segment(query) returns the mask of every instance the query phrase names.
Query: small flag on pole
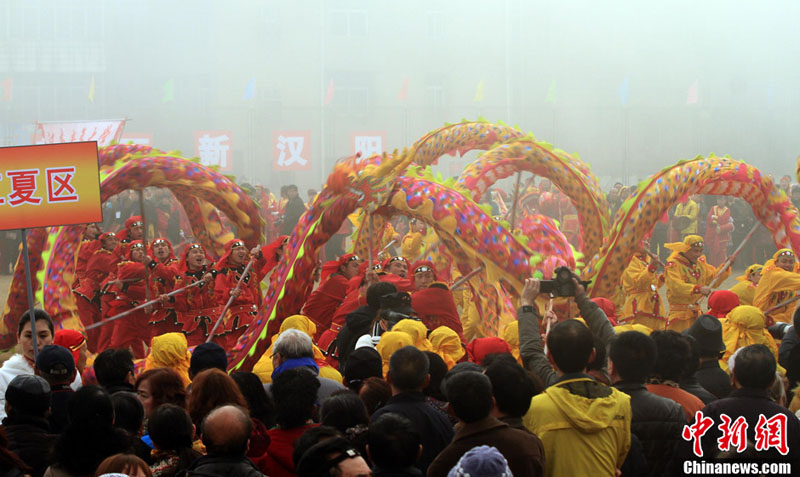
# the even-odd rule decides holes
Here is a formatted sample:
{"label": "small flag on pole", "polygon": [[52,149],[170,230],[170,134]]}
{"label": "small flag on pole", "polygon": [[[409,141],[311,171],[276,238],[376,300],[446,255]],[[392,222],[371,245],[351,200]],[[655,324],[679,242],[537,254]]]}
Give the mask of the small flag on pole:
{"label": "small flag on pole", "polygon": [[686,104],[689,105],[697,104],[699,100],[699,80],[696,80],[690,85],[687,96]]}
{"label": "small flag on pole", "polygon": [[170,79],[164,84],[163,88],[162,103],[171,102],[169,101],[174,101],[174,79]]}
{"label": "small flag on pole", "polygon": [[324,104],[326,105],[330,105],[334,97],[334,81],[335,80],[331,79],[328,85],[325,98]]}
{"label": "small flag on pole", "polygon": [[88,98],[92,103],[94,102],[95,90],[95,77],[96,76],[92,75],[89,88],[88,94]]}
{"label": "small flag on pole", "polygon": [[618,92],[619,97],[622,107],[628,106],[627,105],[629,97],[629,78],[625,77],[619,87]]}
{"label": "small flag on pole", "polygon": [[3,91],[2,98],[3,101],[11,101],[12,97],[12,87],[13,83],[12,78],[8,77],[0,83],[0,88],[1,86]]}
{"label": "small flag on pole", "polygon": [[242,99],[244,100],[253,99],[255,96],[255,78],[251,77],[247,85]]}
{"label": "small flag on pole", "polygon": [[479,102],[483,101],[484,97],[484,80],[482,79],[478,82],[474,99],[475,102]]}
{"label": "small flag on pole", "polygon": [[408,100],[409,78],[406,76],[403,80],[401,87],[401,89],[398,96],[398,99],[402,101],[406,101]]}
{"label": "small flag on pole", "polygon": [[557,100],[557,90],[556,81],[557,80],[553,79],[549,87],[547,95],[545,99],[545,103],[555,104]]}

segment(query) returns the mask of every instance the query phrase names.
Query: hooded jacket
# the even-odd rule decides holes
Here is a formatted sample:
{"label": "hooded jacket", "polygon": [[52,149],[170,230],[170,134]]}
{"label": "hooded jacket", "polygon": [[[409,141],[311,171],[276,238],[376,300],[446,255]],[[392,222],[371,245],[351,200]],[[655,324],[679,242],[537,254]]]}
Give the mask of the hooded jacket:
{"label": "hooded jacket", "polygon": [[614,475],[617,468],[622,466],[631,444],[631,424],[632,414],[629,396],[615,389],[600,383],[581,373],[574,373],[565,375],[542,393],[532,398],[530,409],[523,418],[526,428],[538,436],[544,445],[547,476],[582,475]]}

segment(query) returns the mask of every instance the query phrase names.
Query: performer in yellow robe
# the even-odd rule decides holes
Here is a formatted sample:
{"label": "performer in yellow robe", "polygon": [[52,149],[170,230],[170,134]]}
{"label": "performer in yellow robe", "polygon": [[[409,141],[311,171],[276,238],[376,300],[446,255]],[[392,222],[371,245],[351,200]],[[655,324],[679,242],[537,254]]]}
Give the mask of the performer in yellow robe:
{"label": "performer in yellow robe", "polygon": [[676,206],[676,210],[673,219],[683,218],[684,226],[678,230],[680,237],[684,237],[697,233],[697,222],[699,210],[698,203],[691,197],[684,203],[680,203]]}
{"label": "performer in yellow robe", "polygon": [[412,219],[409,232],[402,238],[401,251],[403,257],[404,257],[412,263],[420,258],[421,254],[423,253],[424,241],[426,234],[426,225],[421,221]]}
{"label": "performer in yellow robe", "polygon": [[762,269],[762,265],[758,264],[753,264],[747,268],[744,274],[735,279],[739,282],[728,290],[738,295],[739,299],[740,305],[752,305],[758,284],[761,278]]}
{"label": "performer in yellow robe", "polygon": [[[753,300],[753,305],[765,312],[772,307],[792,297],[800,287],[800,274],[794,252],[790,249],[781,249],[774,254],[773,258],[766,262],[762,271],[762,275]],[[768,321],[791,323],[792,321],[795,304],[789,304],[767,315]]]}
{"label": "performer in yellow robe", "polygon": [[[689,235],[681,242],[664,244],[672,252],[667,261],[665,270],[667,294],[669,305],[669,313],[666,328],[670,330],[681,331],[690,327],[700,313],[700,307],[694,304],[704,296],[708,296],[712,290],[709,286],[719,270],[707,263],[703,254],[704,243],[702,237],[695,235]],[[722,273],[721,280],[725,279],[730,273],[730,266]]]}
{"label": "performer in yellow robe", "polygon": [[625,297],[620,323],[631,323],[644,325],[653,330],[664,330],[666,326],[666,313],[658,291],[665,281],[664,274],[657,274],[657,262],[655,257],[649,257],[645,251],[649,245],[644,240],[639,250],[632,258],[622,277],[621,281]]}

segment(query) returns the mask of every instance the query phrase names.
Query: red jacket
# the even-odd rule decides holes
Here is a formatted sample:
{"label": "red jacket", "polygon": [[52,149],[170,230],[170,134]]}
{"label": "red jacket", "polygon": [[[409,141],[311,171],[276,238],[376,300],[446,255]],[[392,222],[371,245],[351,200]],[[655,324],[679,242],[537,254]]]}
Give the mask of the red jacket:
{"label": "red jacket", "polygon": [[322,330],[327,329],[330,325],[337,308],[342,304],[346,296],[348,288],[348,279],[337,273],[332,275],[311,294],[304,307],[302,314],[310,318],[317,326],[317,330]]}
{"label": "red jacket", "polygon": [[[253,305],[260,306],[261,302],[260,282],[263,278],[260,271],[263,267],[262,259],[253,264],[245,277],[242,281],[239,296],[233,300],[231,306]],[[218,272],[215,280],[215,293],[217,304],[225,305],[230,298],[230,293],[236,286],[247,265],[243,265],[237,268],[222,267],[218,268]]]}
{"label": "red jacket", "polygon": [[105,278],[109,275],[112,270],[116,270],[116,266],[119,261],[119,256],[112,252],[102,248],[95,251],[88,261],[85,274],[79,286],[75,292],[91,301],[95,296]]}
{"label": "red jacket", "polygon": [[435,284],[432,286],[416,292],[412,295],[412,307],[419,317],[429,330],[433,330],[440,326],[447,326],[456,332],[461,338],[463,343],[463,328],[452,294],[450,290]]}

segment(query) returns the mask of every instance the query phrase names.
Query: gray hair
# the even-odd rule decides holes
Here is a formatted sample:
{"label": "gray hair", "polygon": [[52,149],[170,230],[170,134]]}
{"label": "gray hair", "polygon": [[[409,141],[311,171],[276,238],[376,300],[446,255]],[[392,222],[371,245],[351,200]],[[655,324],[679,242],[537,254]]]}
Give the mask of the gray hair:
{"label": "gray hair", "polygon": [[313,358],[313,344],[311,339],[305,332],[295,329],[288,329],[281,333],[273,346],[273,353],[279,353],[283,359],[291,359],[308,357]]}

